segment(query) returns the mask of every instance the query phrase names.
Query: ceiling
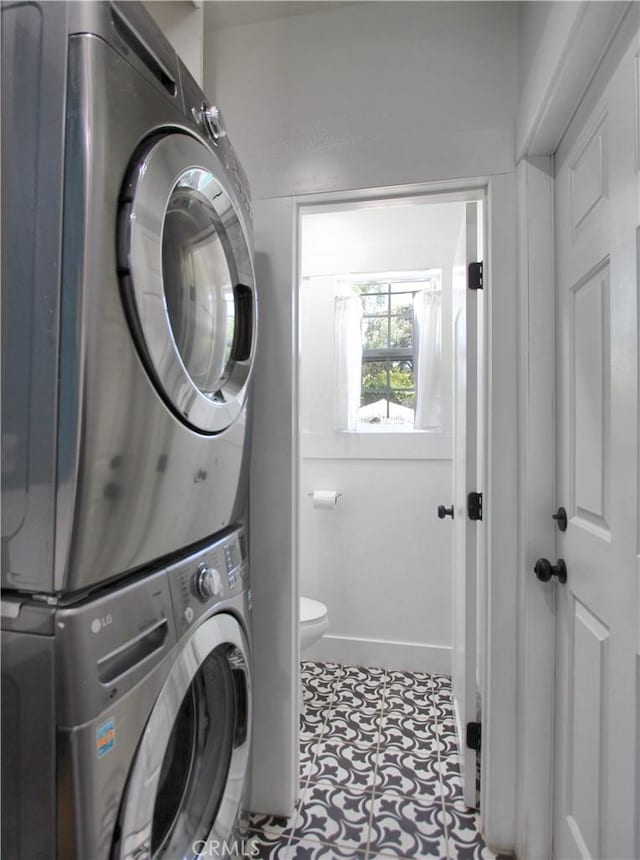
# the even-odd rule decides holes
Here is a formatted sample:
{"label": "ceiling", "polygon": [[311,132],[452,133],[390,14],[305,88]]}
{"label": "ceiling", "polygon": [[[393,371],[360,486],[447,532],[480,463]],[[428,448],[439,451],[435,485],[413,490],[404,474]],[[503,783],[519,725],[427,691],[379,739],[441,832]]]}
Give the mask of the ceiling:
{"label": "ceiling", "polygon": [[341,0],[326,0],[319,2],[312,0],[204,0],[204,30],[215,30],[240,25],[268,21],[303,14],[352,5],[354,2],[341,2]]}

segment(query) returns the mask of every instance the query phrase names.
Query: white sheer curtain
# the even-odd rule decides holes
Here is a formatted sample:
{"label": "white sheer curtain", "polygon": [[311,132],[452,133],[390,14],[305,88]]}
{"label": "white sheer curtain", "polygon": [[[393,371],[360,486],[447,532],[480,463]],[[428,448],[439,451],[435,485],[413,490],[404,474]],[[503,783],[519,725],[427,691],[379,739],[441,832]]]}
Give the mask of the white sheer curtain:
{"label": "white sheer curtain", "polygon": [[420,430],[432,430],[441,428],[442,395],[441,342],[442,294],[440,289],[426,289],[415,294],[414,301],[414,371],[416,387],[416,404],[414,428]]}
{"label": "white sheer curtain", "polygon": [[335,309],[335,425],[337,430],[347,430],[352,431],[357,429],[358,413],[360,405],[362,361],[362,335],[361,331],[362,313],[362,303],[359,295],[336,296]]}

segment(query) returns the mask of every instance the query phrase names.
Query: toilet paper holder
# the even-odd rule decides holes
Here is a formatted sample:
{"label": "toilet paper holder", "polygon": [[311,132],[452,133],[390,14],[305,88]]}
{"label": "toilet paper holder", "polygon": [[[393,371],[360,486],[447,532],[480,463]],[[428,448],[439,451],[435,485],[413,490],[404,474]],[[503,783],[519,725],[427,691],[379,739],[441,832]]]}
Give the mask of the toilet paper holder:
{"label": "toilet paper holder", "polygon": [[312,506],[317,509],[334,510],[336,508],[338,501],[342,494],[333,490],[319,490],[317,489],[307,493],[308,496],[312,498]]}

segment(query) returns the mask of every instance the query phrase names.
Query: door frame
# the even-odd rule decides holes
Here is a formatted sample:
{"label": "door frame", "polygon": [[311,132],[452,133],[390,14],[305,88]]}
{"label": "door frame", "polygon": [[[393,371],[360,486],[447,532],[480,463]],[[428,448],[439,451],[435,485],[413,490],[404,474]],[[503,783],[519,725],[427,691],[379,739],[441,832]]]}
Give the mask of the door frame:
{"label": "door frame", "polygon": [[[539,51],[521,101],[516,131],[518,216],[518,405],[520,433],[518,463],[518,638],[516,832],[515,849],[520,860],[553,856],[555,621],[555,598],[539,585],[532,572],[537,556],[554,557],[555,527],[551,519],[555,502],[555,267],[553,155],[601,61],[633,3],[579,4],[554,4],[548,18]],[[551,464],[547,470],[539,467],[544,462]]]}
{"label": "door frame", "polygon": [[[515,778],[516,726],[514,718],[516,699],[516,581],[513,575],[517,557],[517,518],[513,502],[517,492],[517,435],[514,431],[517,422],[516,329],[516,293],[513,286],[516,269],[515,246],[515,173],[507,173],[462,180],[422,183],[393,187],[300,196],[293,198],[293,236],[295,284],[292,310],[294,355],[293,360],[294,410],[292,436],[292,540],[294,563],[294,603],[297,608],[299,557],[299,400],[298,396],[299,322],[298,306],[301,265],[301,218],[304,211],[335,208],[345,204],[429,196],[448,198],[468,192],[484,193],[486,231],[484,241],[487,259],[484,282],[484,373],[486,381],[485,400],[485,442],[486,484],[483,488],[485,533],[480,542],[479,564],[485,575],[483,592],[484,640],[482,647],[483,756],[481,828],[489,845],[496,850],[512,850],[515,839]],[[295,642],[293,658],[294,672],[299,662],[299,644]]]}

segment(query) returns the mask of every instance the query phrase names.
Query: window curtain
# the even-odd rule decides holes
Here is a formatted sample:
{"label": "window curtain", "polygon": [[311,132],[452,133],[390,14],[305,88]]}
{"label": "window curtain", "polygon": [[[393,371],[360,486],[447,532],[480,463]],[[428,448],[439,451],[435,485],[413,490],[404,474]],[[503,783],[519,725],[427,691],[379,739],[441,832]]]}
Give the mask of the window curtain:
{"label": "window curtain", "polygon": [[358,411],[360,407],[362,363],[362,303],[359,295],[336,296],[335,311],[335,367],[336,371],[335,424],[337,430],[353,431],[357,429]]}
{"label": "window curtain", "polygon": [[442,313],[442,290],[428,289],[416,293],[413,304],[414,318],[414,370],[416,389],[416,404],[414,428],[420,430],[428,430],[441,429],[442,394],[441,341]]}

